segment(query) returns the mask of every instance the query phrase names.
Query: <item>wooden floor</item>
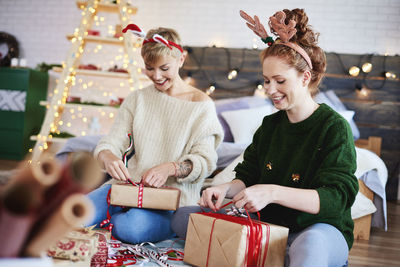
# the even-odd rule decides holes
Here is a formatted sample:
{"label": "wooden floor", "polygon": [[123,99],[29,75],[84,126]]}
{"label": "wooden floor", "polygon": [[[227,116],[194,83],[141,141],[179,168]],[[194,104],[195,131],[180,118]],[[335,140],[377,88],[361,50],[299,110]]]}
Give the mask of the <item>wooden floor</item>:
{"label": "wooden floor", "polygon": [[349,267],[374,266],[400,266],[400,202],[387,202],[388,218],[388,232],[378,229],[372,229],[370,239],[369,241],[355,241],[354,245],[350,252],[349,263]]}
{"label": "wooden floor", "polygon": [[[350,252],[349,261],[349,267],[355,267],[368,266],[381,267],[400,266],[400,202],[387,202],[388,218],[388,232],[378,229],[372,229],[370,239],[369,241],[355,241],[353,247]],[[0,160],[0,170],[9,170],[15,168],[19,162],[14,161]]]}

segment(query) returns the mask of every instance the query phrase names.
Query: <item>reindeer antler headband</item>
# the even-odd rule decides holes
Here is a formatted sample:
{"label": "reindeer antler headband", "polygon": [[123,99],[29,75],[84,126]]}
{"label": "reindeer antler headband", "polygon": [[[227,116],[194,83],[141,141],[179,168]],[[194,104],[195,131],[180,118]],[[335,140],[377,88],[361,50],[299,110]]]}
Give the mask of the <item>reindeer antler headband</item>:
{"label": "reindeer antler headband", "polygon": [[[294,20],[290,20],[288,24],[285,24],[286,14],[282,11],[278,11],[273,16],[269,18],[269,26],[272,33],[279,37],[279,41],[274,43],[287,46],[298,52],[302,56],[312,70],[312,65],[310,57],[304,49],[294,42],[290,42],[290,40],[294,35],[298,31],[295,29],[296,23]],[[254,19],[245,12],[240,9],[240,16],[247,21],[246,25],[256,34],[260,37],[262,41],[270,46],[275,42],[272,37],[268,35],[264,27],[257,16],[254,16]]]}
{"label": "reindeer antler headband", "polygon": [[[183,54],[183,50],[181,46],[171,41],[165,39],[165,38],[158,34],[154,34],[152,37],[143,41],[143,45],[147,43],[149,43],[153,42],[160,43],[166,46],[172,50],[173,48],[174,47],[178,49]],[[140,27],[135,24],[129,24],[121,31],[125,34],[128,30],[129,31],[138,36],[142,38],[145,38],[146,34]]]}

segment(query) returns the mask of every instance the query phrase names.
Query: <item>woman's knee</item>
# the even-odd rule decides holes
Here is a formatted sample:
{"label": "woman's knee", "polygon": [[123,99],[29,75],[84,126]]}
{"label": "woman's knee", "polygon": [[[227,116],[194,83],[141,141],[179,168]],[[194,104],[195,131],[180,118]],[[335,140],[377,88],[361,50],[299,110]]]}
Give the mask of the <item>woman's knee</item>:
{"label": "woman's knee", "polygon": [[171,222],[171,227],[175,234],[176,233],[178,237],[185,239],[186,239],[186,236],[189,219],[190,214],[193,213],[200,212],[201,208],[198,206],[187,206],[185,207],[179,208],[173,215]]}
{"label": "woman's knee", "polygon": [[106,219],[107,215],[108,206],[107,199],[107,194],[109,190],[111,187],[111,185],[104,185],[100,187],[91,192],[87,195],[88,197],[92,202],[95,208],[95,213],[94,217],[87,225],[89,226],[95,224],[97,224],[103,220]]}
{"label": "woman's knee", "polygon": [[297,234],[293,241],[289,246],[288,253],[290,263],[289,266],[343,266],[346,261],[348,254],[347,244],[341,232],[331,225],[319,223],[309,227]]}
{"label": "woman's knee", "polygon": [[113,216],[111,220],[114,226],[113,233],[117,238],[123,241],[131,243],[156,242],[167,239],[172,237],[173,233],[170,226],[171,223],[172,211],[149,210],[133,208],[127,211],[119,213]]}

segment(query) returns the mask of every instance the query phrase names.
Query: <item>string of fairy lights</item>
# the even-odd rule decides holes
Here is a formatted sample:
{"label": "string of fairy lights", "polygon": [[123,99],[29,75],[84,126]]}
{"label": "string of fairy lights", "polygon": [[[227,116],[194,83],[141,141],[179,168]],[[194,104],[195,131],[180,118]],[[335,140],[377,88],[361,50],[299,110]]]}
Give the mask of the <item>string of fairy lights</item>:
{"label": "string of fairy lights", "polygon": [[372,71],[374,67],[372,63],[373,57],[376,55],[372,54],[360,55],[358,63],[347,68],[346,68],[340,55],[336,53],[333,53],[337,58],[342,68],[343,74],[348,75],[352,77],[358,77],[362,75],[361,81],[356,83],[355,88],[361,96],[368,96],[369,90],[377,90],[382,89],[385,85],[387,80],[396,80],[397,76],[394,72],[387,69],[387,59],[388,55],[385,54],[382,61],[381,72],[380,72],[382,80],[381,84],[378,86],[374,86],[368,83],[368,76]]}
{"label": "string of fairy lights", "polygon": [[[70,107],[69,110],[71,121],[65,121],[62,115],[67,108],[67,100],[70,94],[70,89],[78,84],[81,90],[87,90],[94,86],[95,82],[92,80],[85,82],[81,79],[76,80],[79,72],[79,63],[83,54],[93,53],[94,54],[104,52],[104,45],[98,44],[91,50],[85,48],[86,43],[84,38],[88,37],[92,22],[98,27],[106,23],[106,18],[95,14],[99,1],[87,2],[87,7],[80,7],[84,10],[81,13],[82,17],[80,26],[74,30],[74,34],[71,38],[71,46],[69,55],[66,61],[62,65],[62,72],[61,76],[63,80],[58,80],[56,88],[49,95],[51,102],[46,105],[47,111],[45,121],[40,133],[36,137],[35,149],[30,149],[29,152],[34,152],[33,156],[38,155],[38,151],[43,151],[49,149],[48,142],[52,142],[53,137],[61,134],[60,127],[64,125],[70,128],[73,126],[72,120],[79,119],[86,123],[90,120],[84,114],[83,106]],[[122,62],[122,69],[128,69],[128,85],[131,91],[143,88],[143,86],[137,78],[141,74],[142,69],[139,65],[138,61],[127,55],[135,51],[140,47],[141,41],[128,35],[128,41],[130,50],[121,55],[124,50],[118,49],[119,54],[112,60],[108,62],[113,67],[117,61]],[[122,21],[128,21],[132,11],[124,6],[120,11],[120,17]],[[108,29],[107,35],[116,37],[117,41],[124,42],[124,36],[113,36],[115,33],[111,25]],[[107,116],[106,111],[99,107],[98,112],[102,116]],[[114,118],[114,110],[108,113],[108,118]],[[102,96],[112,96],[111,92],[104,91]],[[126,84],[122,81],[119,86],[123,88]],[[86,131],[81,131],[79,135],[86,135]],[[95,89],[99,90],[100,86]]]}
{"label": "string of fairy lights", "polygon": [[[381,76],[372,78],[381,78],[383,82],[378,86],[374,86],[368,83],[368,76],[375,67],[372,65],[374,54],[360,55],[358,63],[348,68],[344,64],[340,55],[336,53],[333,53],[337,58],[342,68],[343,74],[346,76],[356,77],[360,79],[360,82],[356,83],[356,88],[361,94],[365,96],[368,94],[368,90],[378,90],[383,88],[387,80],[397,80],[397,75],[392,71],[387,70],[387,65],[386,63],[388,55],[384,55],[382,66],[380,66]],[[210,47],[202,47],[198,53],[194,53],[192,47],[186,47],[186,49],[196,65],[194,70],[187,71],[187,75],[185,79],[188,83],[192,83],[194,73],[201,73],[202,75],[201,79],[205,79],[209,85],[205,90],[208,95],[211,95],[216,89],[233,90],[248,89],[254,86],[261,91],[263,90],[263,83],[262,79],[257,78],[249,79],[249,75],[240,77],[248,80],[246,81],[249,83],[235,87],[233,83],[228,86],[221,85],[213,73],[216,70],[207,70],[203,68],[204,62],[207,57],[206,54]],[[226,78],[221,78],[225,83],[226,79],[232,82],[238,78],[242,69],[245,64],[246,52],[250,49],[243,48],[241,51],[241,57],[239,65],[240,66],[232,67],[231,60],[231,54],[228,48],[221,47],[226,53],[227,68],[226,69]],[[258,47],[255,43],[252,49],[257,49]]]}
{"label": "string of fairy lights", "polygon": [[[123,48],[111,49],[100,43],[90,47],[85,43],[85,39],[88,35],[88,23],[92,15],[94,25],[107,28],[106,36],[125,41],[123,36],[115,37],[116,31],[106,17],[95,14],[98,2],[94,1],[94,6],[87,6],[82,12],[82,23],[80,27],[75,29],[71,41],[72,47],[70,51],[74,51],[66,61],[62,63],[63,71],[61,77],[65,77],[63,81],[58,81],[57,87],[49,94],[49,98],[58,99],[57,101],[47,105],[48,112],[54,113],[54,120],[49,124],[50,131],[48,135],[37,135],[37,140],[42,143],[38,148],[42,151],[48,149],[47,142],[52,140],[53,136],[60,135],[62,126],[72,129],[76,120],[86,123],[90,123],[90,118],[85,114],[88,108],[94,109],[88,105],[66,106],[72,87],[78,87],[78,90],[90,95],[97,95],[106,98],[113,98],[121,90],[133,91],[145,87],[142,83],[135,84],[133,77],[143,76],[142,72],[140,55],[141,39],[128,35],[132,44],[132,51],[139,55],[135,58],[130,57]],[[213,46],[201,48],[201,52],[198,56],[189,46],[185,48],[196,65],[194,70],[187,71],[187,75],[184,79],[188,83],[192,82],[195,74],[201,74],[209,85],[204,91],[209,95],[213,94],[215,90],[221,89],[228,90],[237,90],[254,88],[263,91],[263,82],[261,78],[248,78],[250,75],[240,75],[246,64],[246,52],[251,49],[242,48],[240,59],[235,67],[233,66],[231,52],[228,48],[218,47],[226,53],[226,76],[223,81],[217,80],[212,70],[205,70],[204,66],[207,50]],[[99,69],[106,69],[118,65],[129,73],[128,82],[120,81],[118,85],[111,89],[103,84],[104,79],[98,82],[77,77],[79,67],[74,63],[79,62],[84,53],[103,59],[100,64]],[[374,88],[367,85],[367,76],[374,67],[372,63],[373,54],[361,55],[358,63],[348,68],[344,66],[343,62],[339,54],[336,55],[343,69],[343,74],[355,77],[363,75],[361,86],[356,89],[361,90],[365,87],[372,89],[378,89],[383,88],[387,79],[397,79],[396,74],[386,69],[386,54],[383,61],[382,72],[383,79],[381,86]],[[113,119],[115,115],[115,110],[104,104],[96,107],[95,111],[99,116]],[[122,13],[122,20],[126,22],[131,14],[129,9],[124,9]],[[258,40],[254,37],[252,49],[258,50]],[[79,135],[84,136],[88,134],[85,130],[80,130]],[[242,81],[240,85],[235,87],[236,81],[239,77]],[[63,118],[62,113],[66,111],[70,119]],[[226,80],[233,82],[227,86]],[[112,58],[107,60],[107,55]]]}
{"label": "string of fairy lights", "polygon": [[[210,47],[202,47],[201,50],[200,57],[198,57],[191,47],[184,47],[188,52],[189,56],[192,58],[196,65],[194,70],[187,71],[187,76],[183,79],[188,83],[192,83],[194,74],[201,73],[202,77],[206,79],[209,85],[204,91],[209,95],[213,94],[216,89],[231,90],[231,91],[244,89],[247,90],[248,88],[255,87],[261,90],[263,87],[262,81],[260,78],[254,79],[249,77],[248,75],[240,77],[243,80],[247,81],[246,83],[242,83],[238,86],[234,86],[232,82],[229,86],[224,86],[216,78],[212,70],[210,71],[205,70],[203,67],[205,60],[206,51],[210,48],[217,48],[214,46]],[[250,50],[244,47],[241,51],[241,57],[237,66],[232,66],[232,60],[231,51],[225,47],[221,47],[217,49],[222,49],[226,55],[226,76],[222,81],[234,81],[238,78],[241,71],[244,67],[246,62],[246,52]],[[252,49],[257,49],[258,47],[255,43]]]}

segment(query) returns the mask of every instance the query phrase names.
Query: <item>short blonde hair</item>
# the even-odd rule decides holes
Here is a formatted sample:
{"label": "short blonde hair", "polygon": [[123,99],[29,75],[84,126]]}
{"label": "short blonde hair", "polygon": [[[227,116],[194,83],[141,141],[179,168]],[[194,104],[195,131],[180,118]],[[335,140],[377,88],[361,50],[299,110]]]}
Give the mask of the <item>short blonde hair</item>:
{"label": "short blonde hair", "polygon": [[[172,46],[172,49],[171,49],[163,44],[155,42],[148,42],[142,46],[141,53],[142,57],[146,63],[154,63],[158,61],[162,57],[168,55],[177,58],[181,55],[181,52],[176,48]],[[154,34],[158,34],[165,38],[166,40],[171,41],[181,46],[181,40],[178,33],[174,30],[169,28],[164,28],[160,27],[160,28],[153,29],[148,32],[145,38],[148,39],[152,38]]]}

